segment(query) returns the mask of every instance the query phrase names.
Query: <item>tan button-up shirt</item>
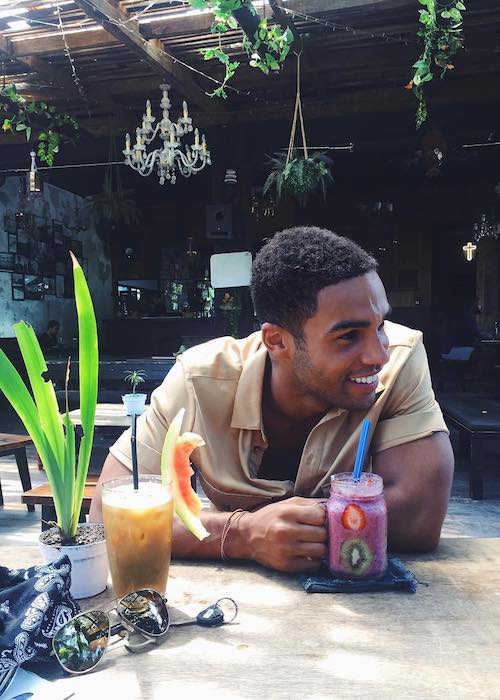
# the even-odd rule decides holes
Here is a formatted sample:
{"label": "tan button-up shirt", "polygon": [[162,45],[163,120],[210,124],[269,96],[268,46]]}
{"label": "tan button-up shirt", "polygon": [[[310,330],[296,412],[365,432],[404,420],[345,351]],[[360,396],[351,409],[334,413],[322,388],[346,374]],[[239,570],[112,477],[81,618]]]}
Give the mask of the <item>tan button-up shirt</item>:
{"label": "tan button-up shirt", "polygon": [[[295,495],[321,497],[329,494],[330,477],[334,472],[352,471],[362,418],[368,416],[375,427],[371,436],[370,455],[447,429],[432,389],[427,359],[420,332],[386,321],[390,358],[380,373],[375,402],[369,410],[356,412],[335,408],[326,413],[310,433],[304,446],[295,482],[259,479],[259,468],[267,445],[262,418],[262,393],[267,353],[259,331],[244,339],[218,338],[188,350],[181,355],[160,386],[153,392],[150,407],[137,423],[137,443],[139,470],[143,473],[159,473],[162,446],[169,423],[181,408],[186,409],[182,430],[200,434],[207,444],[193,452],[192,461],[198,470],[201,483],[209,499],[219,510],[249,509]],[[130,446],[130,430],[127,430],[109,450],[119,461],[131,469]]]}

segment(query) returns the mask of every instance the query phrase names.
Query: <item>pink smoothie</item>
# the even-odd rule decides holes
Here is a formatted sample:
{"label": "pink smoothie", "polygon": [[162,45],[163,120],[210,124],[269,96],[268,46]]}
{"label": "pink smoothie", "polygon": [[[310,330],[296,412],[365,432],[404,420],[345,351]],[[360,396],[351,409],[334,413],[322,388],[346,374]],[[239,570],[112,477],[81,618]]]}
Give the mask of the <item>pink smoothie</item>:
{"label": "pink smoothie", "polygon": [[331,492],[327,504],[329,543],[329,567],[332,573],[343,578],[374,578],[382,576],[387,566],[387,512],[383,492],[383,481],[380,476],[372,474],[362,474],[359,483],[353,483],[351,473],[333,475],[331,482]]}

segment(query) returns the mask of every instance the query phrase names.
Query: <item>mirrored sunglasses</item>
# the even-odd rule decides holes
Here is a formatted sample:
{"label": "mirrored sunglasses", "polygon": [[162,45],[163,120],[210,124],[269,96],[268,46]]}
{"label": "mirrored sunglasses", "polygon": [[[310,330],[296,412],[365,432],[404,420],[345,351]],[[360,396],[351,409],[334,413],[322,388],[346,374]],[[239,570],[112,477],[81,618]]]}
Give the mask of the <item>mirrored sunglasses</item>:
{"label": "mirrored sunglasses", "polygon": [[[166,600],[157,592],[151,589],[144,589],[127,594],[119,600],[115,610],[121,622],[112,626],[109,611],[96,610],[80,613],[61,627],[52,640],[53,652],[63,669],[72,674],[82,674],[94,669],[101,660],[110,642],[111,637],[122,632],[138,633],[133,643],[127,644],[130,651],[141,649],[166,635],[171,625]],[[198,614],[196,618],[175,623],[175,627],[196,624],[207,627],[218,626],[232,622],[236,617],[238,610],[237,604],[230,598],[222,598]]]}

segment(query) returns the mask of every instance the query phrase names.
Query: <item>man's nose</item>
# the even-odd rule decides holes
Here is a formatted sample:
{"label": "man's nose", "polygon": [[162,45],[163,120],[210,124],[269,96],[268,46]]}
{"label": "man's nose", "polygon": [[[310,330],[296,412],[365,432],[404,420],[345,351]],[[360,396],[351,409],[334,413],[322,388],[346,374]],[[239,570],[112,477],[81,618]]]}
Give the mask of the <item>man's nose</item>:
{"label": "man's nose", "polygon": [[376,335],[370,338],[364,346],[363,353],[361,358],[364,365],[369,366],[377,365],[382,366],[386,364],[389,358],[389,354],[388,350],[389,342],[385,333],[380,334],[378,332]]}

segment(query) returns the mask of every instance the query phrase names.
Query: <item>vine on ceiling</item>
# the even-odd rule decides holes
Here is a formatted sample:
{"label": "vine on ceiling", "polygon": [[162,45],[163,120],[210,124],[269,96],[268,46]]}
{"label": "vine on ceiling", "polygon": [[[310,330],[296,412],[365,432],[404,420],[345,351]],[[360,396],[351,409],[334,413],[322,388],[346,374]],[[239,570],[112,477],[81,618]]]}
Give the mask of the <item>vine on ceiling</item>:
{"label": "vine on ceiling", "polygon": [[0,87],[0,110],[5,113],[2,122],[2,131],[7,132],[23,132],[28,142],[37,141],[37,154],[40,160],[49,166],[53,165],[55,156],[59,151],[60,145],[63,138],[75,143],[79,135],[79,123],[67,113],[61,113],[53,105],[49,105],[43,101],[28,100],[19,93],[14,83]]}
{"label": "vine on ceiling", "polygon": [[421,54],[413,65],[414,71],[413,76],[405,87],[409,90],[413,90],[418,102],[416,113],[416,129],[420,128],[426,121],[428,114],[426,98],[426,86],[434,79],[435,75],[439,70],[441,80],[453,67],[453,57],[464,46],[464,39],[462,26],[463,20],[462,12],[467,9],[461,0],[453,0],[445,4],[439,4],[438,0],[418,0],[423,7],[419,11],[420,28],[417,34],[423,46]]}

